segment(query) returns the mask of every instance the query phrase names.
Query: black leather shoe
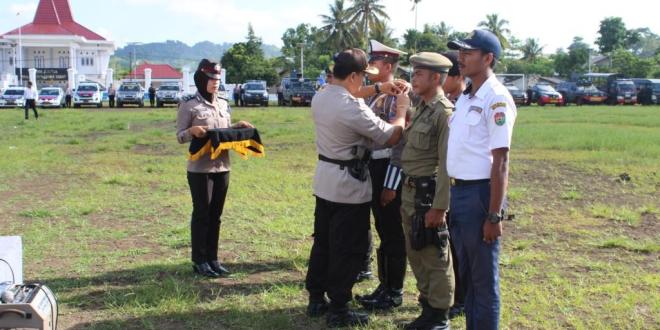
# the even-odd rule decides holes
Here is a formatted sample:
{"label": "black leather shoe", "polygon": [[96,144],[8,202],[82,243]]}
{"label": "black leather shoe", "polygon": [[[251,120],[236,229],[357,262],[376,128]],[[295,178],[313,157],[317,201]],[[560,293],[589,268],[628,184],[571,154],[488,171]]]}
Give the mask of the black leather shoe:
{"label": "black leather shoe", "polygon": [[450,308],[449,313],[449,319],[453,319],[462,315],[464,315],[464,306],[462,305],[456,305],[456,304]]}
{"label": "black leather shoe", "polygon": [[198,274],[206,277],[213,278],[217,278],[221,276],[213,270],[208,263],[199,263],[201,264],[197,264],[193,265],[193,271]]}
{"label": "black leather shoe", "polygon": [[429,305],[427,300],[423,299],[419,299],[420,304],[422,307],[422,311],[420,315],[414,320],[410,324],[405,325],[404,330],[412,330],[425,329],[426,324],[428,323],[432,315],[431,306]]}
{"label": "black leather shoe", "polygon": [[227,276],[231,274],[229,270],[224,267],[218,260],[216,260],[208,262],[209,265],[212,270],[221,276]]}
{"label": "black leather shoe", "polygon": [[403,298],[403,294],[402,290],[388,290],[383,291],[380,295],[376,296],[371,299],[363,299],[358,301],[365,309],[370,310],[389,310],[393,308],[398,307],[402,305]]}
{"label": "black leather shoe", "polygon": [[329,305],[327,301],[324,299],[320,301],[311,301],[308,303],[307,310],[306,314],[307,312],[308,317],[313,318],[319,317],[325,314],[328,310]]}
{"label": "black leather shoe", "polygon": [[363,300],[372,300],[379,296],[385,291],[386,291],[386,289],[381,283],[372,293],[364,295],[355,295],[355,299],[359,302]]}
{"label": "black leather shoe", "polygon": [[368,315],[364,313],[354,312],[356,311],[347,310],[347,311],[336,313],[338,312],[332,312],[328,313],[326,320],[327,327],[330,328],[348,327],[355,326],[363,326],[369,323]]}

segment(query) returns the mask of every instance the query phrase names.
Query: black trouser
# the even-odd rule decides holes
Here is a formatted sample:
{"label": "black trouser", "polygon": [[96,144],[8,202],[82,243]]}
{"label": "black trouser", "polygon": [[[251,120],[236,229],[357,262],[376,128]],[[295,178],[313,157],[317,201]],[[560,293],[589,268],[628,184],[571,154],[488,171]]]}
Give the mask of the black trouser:
{"label": "black trouser", "polygon": [[115,106],[115,95],[109,95],[109,107],[112,108]]}
{"label": "black trouser", "polygon": [[239,107],[240,95],[235,93],[234,93],[233,96],[235,106]]}
{"label": "black trouser", "polygon": [[66,107],[69,108],[73,107],[72,106],[71,101],[72,103],[72,96],[70,95],[66,95],[65,98]]}
{"label": "black trouser", "polygon": [[193,210],[191,220],[191,231],[192,261],[196,264],[213,261],[218,259],[218,248],[219,232],[221,221],[221,217],[228,189],[230,172],[214,173],[194,173],[188,172],[187,176],[193,203]]}
{"label": "black trouser", "polygon": [[403,230],[400,210],[401,206],[401,191],[399,189],[394,200],[385,206],[381,206],[380,199],[388,167],[390,162],[388,158],[370,161],[369,167],[372,183],[372,198],[371,209],[373,213],[375,221],[375,227],[380,239],[380,245],[377,252],[378,272],[379,281],[388,288],[393,289],[402,289],[406,270],[406,249],[405,236]]}
{"label": "black trouser", "polygon": [[36,108],[36,103],[34,99],[26,99],[24,105],[25,117],[26,121],[28,119],[29,109],[30,108],[33,110],[35,118],[39,119],[38,118],[39,116],[37,111]]}
{"label": "black trouser", "polygon": [[332,202],[316,197],[315,219],[314,226],[314,241],[311,251],[306,280],[306,288],[310,295],[310,301],[321,301],[325,292],[331,302],[330,307],[331,311],[340,312],[347,309],[347,304],[352,298],[352,288],[358,273],[360,271],[367,248],[367,241],[366,237],[369,226],[369,203],[359,204],[346,204]]}
{"label": "black trouser", "polygon": [[152,107],[154,107],[155,103],[155,94],[149,94],[149,99],[151,108]]}
{"label": "black trouser", "polygon": [[[458,307],[463,307],[465,300],[465,288],[462,282],[459,272],[459,261],[457,252],[455,247],[450,236],[450,249],[452,256],[452,260],[454,275],[455,283],[454,302],[453,306]],[[451,228],[450,213],[449,215],[449,211],[446,216],[448,223],[448,227]]]}

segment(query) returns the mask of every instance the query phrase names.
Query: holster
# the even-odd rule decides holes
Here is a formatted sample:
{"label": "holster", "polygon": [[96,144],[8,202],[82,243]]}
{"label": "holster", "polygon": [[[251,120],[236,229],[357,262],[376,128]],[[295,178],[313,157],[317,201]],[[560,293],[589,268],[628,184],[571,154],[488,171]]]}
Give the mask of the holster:
{"label": "holster", "polygon": [[415,250],[421,250],[430,245],[435,245],[439,250],[444,250],[448,245],[449,234],[446,225],[439,228],[426,228],[425,223],[425,215],[431,208],[435,194],[436,182],[434,177],[418,177],[413,178],[415,189],[415,213],[412,219],[411,234],[410,240],[411,248]]}

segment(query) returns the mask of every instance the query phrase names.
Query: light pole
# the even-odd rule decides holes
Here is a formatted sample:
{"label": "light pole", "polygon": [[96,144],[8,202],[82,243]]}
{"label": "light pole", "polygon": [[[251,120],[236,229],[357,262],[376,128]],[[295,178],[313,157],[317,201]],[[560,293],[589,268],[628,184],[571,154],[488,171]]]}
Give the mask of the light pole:
{"label": "light pole", "polygon": [[301,51],[300,55],[301,59],[301,79],[305,80],[304,79],[304,43],[299,43],[300,48],[301,46]]}
{"label": "light pole", "polygon": [[[18,61],[19,65],[18,64],[19,70],[19,85],[23,86],[22,77],[22,30],[22,26],[20,22],[19,23],[19,27],[18,29],[19,33],[17,61]],[[20,16],[20,12],[17,12],[16,16]]]}

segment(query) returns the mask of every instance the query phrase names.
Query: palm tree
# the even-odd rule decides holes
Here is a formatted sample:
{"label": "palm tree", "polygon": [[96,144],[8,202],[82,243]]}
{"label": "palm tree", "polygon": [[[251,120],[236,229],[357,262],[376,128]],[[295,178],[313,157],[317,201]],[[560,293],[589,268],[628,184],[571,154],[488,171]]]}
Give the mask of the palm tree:
{"label": "palm tree", "polygon": [[346,9],[344,0],[335,0],[334,5],[329,5],[330,15],[320,15],[324,24],[321,28],[321,30],[328,35],[328,43],[337,51],[357,46],[358,42],[355,29],[351,27],[349,20],[349,16]]}
{"label": "palm tree", "polygon": [[366,45],[369,34],[369,29],[374,26],[375,26],[378,21],[390,19],[385,10],[385,6],[381,4],[381,0],[352,0],[353,6],[347,9],[347,13],[352,24],[358,24],[360,31],[360,35],[364,44]]}
{"label": "palm tree", "polygon": [[418,10],[418,4],[423,0],[411,0],[414,4],[412,10],[413,11],[415,12],[415,30],[417,30],[417,26]]}
{"label": "palm tree", "polygon": [[525,42],[520,49],[523,55],[523,60],[533,61],[542,55],[543,49],[544,47],[539,45],[538,40],[530,38],[528,38]]}
{"label": "palm tree", "polygon": [[505,35],[510,33],[510,30],[505,26],[509,24],[509,21],[504,19],[499,18],[498,14],[490,14],[486,16],[486,20],[479,23],[479,27],[484,27],[492,32],[496,35],[500,42],[503,48],[509,48],[509,43]]}
{"label": "palm tree", "polygon": [[378,21],[373,27],[370,32],[370,38],[378,41],[384,44],[392,47],[396,47],[398,40],[393,37],[393,30],[387,25],[385,21]]}

